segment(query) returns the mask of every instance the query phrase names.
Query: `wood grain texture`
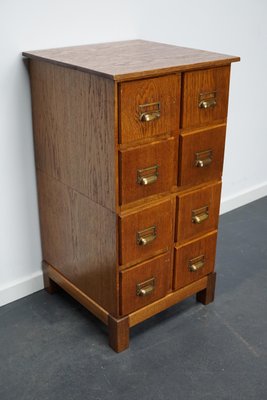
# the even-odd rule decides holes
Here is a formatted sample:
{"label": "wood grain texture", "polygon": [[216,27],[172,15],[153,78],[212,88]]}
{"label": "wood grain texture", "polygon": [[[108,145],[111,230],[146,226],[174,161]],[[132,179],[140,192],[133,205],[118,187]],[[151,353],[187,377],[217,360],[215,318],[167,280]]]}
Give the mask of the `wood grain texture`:
{"label": "wood grain texture", "polygon": [[[217,232],[212,232],[212,233],[180,246],[175,247],[175,255],[174,278],[174,286],[176,290],[189,284],[195,281],[212,272],[213,272],[214,268],[216,249]],[[204,267],[196,271],[192,272],[189,269],[190,260],[200,256],[204,256]]]}
{"label": "wood grain texture", "polygon": [[114,211],[116,209],[115,202],[116,191],[115,180],[115,136],[114,83],[107,79],[45,63],[31,61],[30,68],[34,136],[36,164],[40,170],[68,185],[97,203]]}
{"label": "wood grain texture", "polygon": [[226,55],[188,48],[141,40],[127,41],[77,46],[43,50],[28,51],[23,52],[24,56],[34,59],[38,59],[70,68],[91,72],[102,75],[111,79],[120,80],[131,79],[140,77],[157,75],[173,72],[204,68],[212,66],[228,64],[232,62],[239,61],[239,57]]}
{"label": "wood grain texture", "polygon": [[193,283],[183,288],[173,292],[162,298],[146,306],[141,309],[129,314],[129,323],[130,327],[134,326],[155,315],[181,301],[203,290],[207,287],[208,278],[206,276]]}
{"label": "wood grain texture", "polygon": [[[162,249],[166,249],[172,245],[173,239],[173,219],[172,204],[169,199],[161,203],[123,217],[119,219],[120,255],[120,264],[122,265],[135,260],[148,258],[156,251]],[[156,231],[156,239],[147,245],[141,245],[137,243],[137,233],[142,231],[155,225]]]}
{"label": "wood grain texture", "polygon": [[[168,252],[129,269],[120,272],[120,312],[122,316],[130,313],[153,302],[159,298],[164,297],[167,293],[170,285],[171,277],[170,271],[171,257],[170,252]],[[155,283],[153,292],[145,296],[137,296],[137,285],[151,279],[155,279]]]}
{"label": "wood grain texture", "polygon": [[[203,234],[212,230],[217,229],[218,224],[219,210],[220,204],[221,182],[219,182],[214,184],[208,185],[202,189],[196,190],[189,192],[179,194],[177,198],[177,208],[176,241],[180,243]],[[192,211],[207,206],[208,210],[209,218],[199,224],[192,223]]]}
{"label": "wood grain texture", "polygon": [[[180,135],[180,143],[179,170],[178,185],[193,185],[217,179],[221,179],[223,167],[226,126],[225,125],[214,128]],[[212,151],[212,162],[208,165],[201,168],[196,166],[196,153],[206,151],[208,150]]]}
{"label": "wood grain texture", "polygon": [[209,274],[207,278],[208,280],[206,289],[199,291],[196,296],[197,301],[203,303],[201,304],[207,305],[212,302],[214,301],[216,284],[216,272]]}
{"label": "wood grain texture", "polygon": [[[181,119],[181,128],[191,128],[206,125],[211,122],[216,123],[215,121],[226,120],[227,116],[230,73],[230,66],[224,66],[226,67],[213,68],[206,70],[190,72],[186,72],[183,76],[182,110]],[[205,109],[199,107],[199,96],[204,93],[208,93],[210,92],[216,92],[216,106]]]}
{"label": "wood grain texture", "polygon": [[109,344],[112,349],[116,352],[120,352],[123,351],[129,347],[129,320],[128,316],[120,319],[116,319],[110,315],[109,314],[108,320],[109,340]]}
{"label": "wood grain texture", "polygon": [[[163,134],[174,132],[178,132],[179,124],[180,98],[180,75],[176,74],[153,78],[121,83],[120,88],[120,142],[125,143]],[[152,121],[140,121],[140,114],[148,109],[140,106],[152,103],[160,103],[160,118]]]}
{"label": "wood grain texture", "polygon": [[[173,186],[176,186],[178,152],[178,142],[177,138],[170,138],[163,141],[155,142],[151,144],[120,151],[119,155],[120,173],[120,204],[124,204],[130,202],[149,196],[156,194],[170,191]],[[155,166],[158,166],[158,174],[157,181],[147,185],[141,185],[137,179],[137,171]],[[151,170],[151,174],[155,174],[155,170]]]}
{"label": "wood grain texture", "polygon": [[83,292],[75,285],[73,284],[66,278],[55,268],[48,264],[47,263],[48,271],[48,275],[52,282],[56,284],[62,288],[70,295],[75,299],[93,314],[105,324],[108,325],[108,316],[109,316],[108,312]]}
{"label": "wood grain texture", "polygon": [[46,175],[42,171],[37,171],[38,191],[40,216],[43,259],[49,264],[56,267],[59,272],[81,291],[95,301],[102,307],[115,316],[117,315],[117,282],[116,259],[116,214],[109,210],[91,201],[84,196],[58,181]]}

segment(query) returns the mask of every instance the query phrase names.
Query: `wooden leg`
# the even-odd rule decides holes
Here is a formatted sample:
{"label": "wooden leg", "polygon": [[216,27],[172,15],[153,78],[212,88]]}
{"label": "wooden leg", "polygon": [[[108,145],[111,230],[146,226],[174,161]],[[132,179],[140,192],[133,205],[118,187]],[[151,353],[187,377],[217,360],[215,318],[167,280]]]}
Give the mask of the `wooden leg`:
{"label": "wooden leg", "polygon": [[108,320],[109,340],[109,344],[112,349],[117,352],[121,352],[129,347],[129,321],[128,316],[120,319],[117,319],[109,315]]}
{"label": "wooden leg", "polygon": [[47,270],[47,264],[44,260],[42,263],[43,275],[44,287],[46,291],[50,294],[51,294],[55,293],[58,289],[58,285],[49,278]]}
{"label": "wooden leg", "polygon": [[202,304],[206,305],[214,301],[215,290],[216,278],[216,274],[215,272],[208,275],[208,279],[207,288],[197,293],[196,297],[197,301],[202,303]]}

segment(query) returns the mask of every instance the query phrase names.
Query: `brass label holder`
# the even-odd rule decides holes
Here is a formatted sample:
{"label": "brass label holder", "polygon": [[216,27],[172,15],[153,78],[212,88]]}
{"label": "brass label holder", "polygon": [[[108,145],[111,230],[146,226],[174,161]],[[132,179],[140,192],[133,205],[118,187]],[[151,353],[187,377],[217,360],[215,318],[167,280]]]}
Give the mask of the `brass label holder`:
{"label": "brass label holder", "polygon": [[148,295],[152,293],[154,291],[155,287],[155,279],[154,277],[150,279],[141,283],[138,283],[136,286],[136,295],[139,296],[143,297]]}
{"label": "brass label holder", "polygon": [[207,150],[195,153],[195,167],[202,168],[207,167],[212,163],[213,153],[211,149],[209,149]]}
{"label": "brass label holder", "polygon": [[139,246],[145,246],[154,241],[156,238],[157,237],[156,226],[152,226],[150,227],[145,229],[141,231],[138,231],[137,234],[136,241]]}
{"label": "brass label holder", "polygon": [[216,91],[211,91],[213,92],[200,93],[199,96],[199,100],[198,104],[199,108],[206,109],[215,107],[217,103],[216,95],[217,95]]}
{"label": "brass label holder", "polygon": [[157,119],[160,118],[161,113],[160,110],[160,102],[155,102],[153,103],[149,103],[141,105],[139,105],[139,117],[140,121],[145,122],[149,122]]}
{"label": "brass label holder", "polygon": [[203,268],[205,264],[205,259],[204,255],[200,255],[202,256],[199,256],[190,260],[189,259],[188,268],[190,272],[195,272]]}
{"label": "brass label holder", "polygon": [[146,186],[151,184],[157,181],[159,173],[158,170],[159,170],[159,166],[157,165],[155,165],[153,166],[137,170],[137,182],[139,185]]}
{"label": "brass label holder", "polygon": [[209,218],[209,208],[208,206],[204,206],[204,207],[198,209],[192,210],[192,223],[198,224],[202,223]]}

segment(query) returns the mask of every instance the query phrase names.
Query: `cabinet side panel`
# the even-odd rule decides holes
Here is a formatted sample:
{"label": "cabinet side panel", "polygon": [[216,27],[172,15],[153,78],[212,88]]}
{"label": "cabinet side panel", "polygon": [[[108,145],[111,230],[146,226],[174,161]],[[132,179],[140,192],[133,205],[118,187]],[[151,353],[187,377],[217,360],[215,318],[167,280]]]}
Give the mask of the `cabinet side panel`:
{"label": "cabinet side panel", "polygon": [[112,314],[117,315],[116,233],[116,214],[102,206],[97,204],[66,185],[37,170],[38,191],[43,255],[44,260],[53,266],[78,288]]}
{"label": "cabinet side panel", "polygon": [[115,145],[114,141],[115,111],[115,100],[114,95],[115,87],[113,81],[88,73],[69,69],[43,62],[30,60],[30,68],[32,99],[33,121],[35,144],[36,165],[39,169],[83,194],[92,200],[111,210],[115,211]]}

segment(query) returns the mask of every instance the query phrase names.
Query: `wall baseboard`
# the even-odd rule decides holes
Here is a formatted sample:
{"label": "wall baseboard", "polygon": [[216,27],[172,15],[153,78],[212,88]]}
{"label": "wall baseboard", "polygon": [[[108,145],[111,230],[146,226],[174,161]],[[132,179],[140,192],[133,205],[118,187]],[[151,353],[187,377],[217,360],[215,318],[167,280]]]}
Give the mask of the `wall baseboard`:
{"label": "wall baseboard", "polygon": [[0,306],[2,306],[29,295],[44,288],[43,277],[42,271],[39,271],[32,274],[25,277],[25,278],[13,281],[8,285],[0,287]]}
{"label": "wall baseboard", "polygon": [[220,214],[223,214],[228,212],[252,202],[261,198],[267,196],[267,182],[262,183],[264,184],[256,185],[251,187],[247,190],[239,192],[232,196],[222,198],[220,210]]}
{"label": "wall baseboard", "polygon": [[[0,306],[2,306],[9,303],[29,295],[44,288],[42,271],[39,271],[28,276],[23,279],[17,280],[12,282],[7,286],[0,287]],[[249,190],[243,191],[236,194],[222,199],[221,205],[220,214],[223,214],[233,210],[265,196],[267,196],[267,182],[263,183],[263,184],[251,187]]]}

